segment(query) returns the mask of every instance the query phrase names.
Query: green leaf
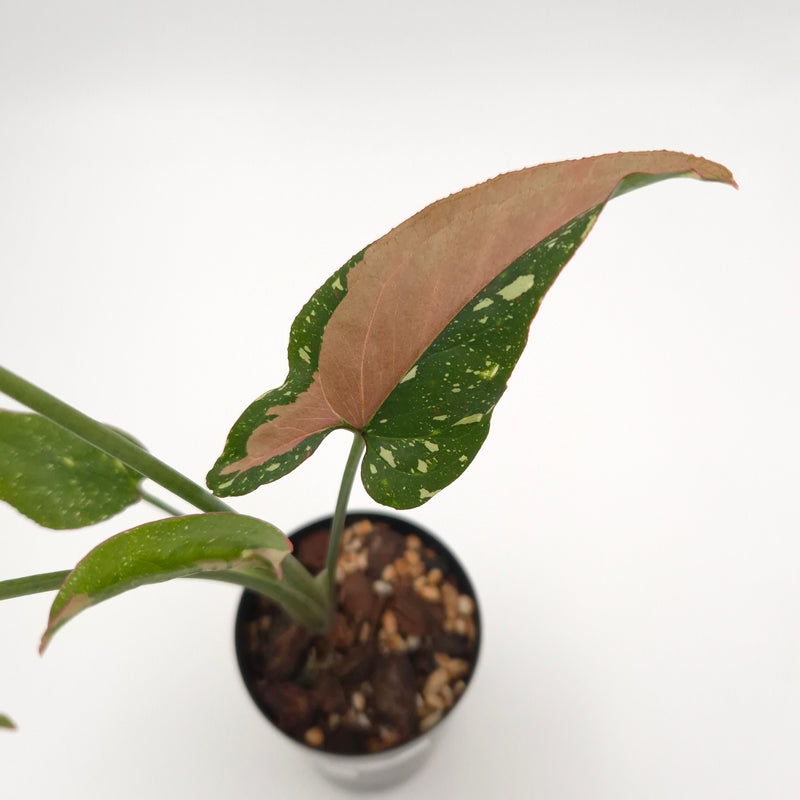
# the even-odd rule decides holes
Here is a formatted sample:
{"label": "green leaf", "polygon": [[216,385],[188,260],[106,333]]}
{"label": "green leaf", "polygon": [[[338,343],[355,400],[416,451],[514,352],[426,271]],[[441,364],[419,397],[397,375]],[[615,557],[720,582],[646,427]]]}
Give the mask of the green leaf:
{"label": "green leaf", "polygon": [[0,714],[0,728],[12,729],[16,729],[16,726],[12,720],[7,716],[3,714]]}
{"label": "green leaf", "polygon": [[113,516],[139,499],[138,484],[142,477],[117,460],[107,455],[68,431],[39,415],[0,410],[0,497],[39,524],[53,529],[71,529],[93,524]]}
{"label": "green leaf", "polygon": [[720,165],[686,154],[663,151],[648,153],[622,153],[544,165],[504,175],[434,203],[355,256],[318,291],[296,319],[290,337],[290,373],[285,384],[254,402],[234,425],[223,453],[208,476],[209,486],[220,495],[243,494],[294,469],[333,428],[359,430],[368,445],[361,476],[366,489],[376,501],[398,508],[418,506],[460,475],[474,457],[488,433],[491,414],[524,347],[529,326],[546,292],[588,233],[606,203],[611,197],[670,177],[689,176],[736,185],[729,171]]}
{"label": "green leaf", "polygon": [[228,513],[210,513],[161,520],[143,525],[121,533],[105,541],[88,553],[65,580],[51,607],[48,627],[42,639],[41,650],[45,648],[55,632],[65,623],[84,609],[139,586],[165,581],[176,577],[201,576],[230,580],[229,572],[258,572],[265,583],[279,585],[282,579],[281,564],[291,551],[291,545],[286,537],[272,525],[251,517]]}

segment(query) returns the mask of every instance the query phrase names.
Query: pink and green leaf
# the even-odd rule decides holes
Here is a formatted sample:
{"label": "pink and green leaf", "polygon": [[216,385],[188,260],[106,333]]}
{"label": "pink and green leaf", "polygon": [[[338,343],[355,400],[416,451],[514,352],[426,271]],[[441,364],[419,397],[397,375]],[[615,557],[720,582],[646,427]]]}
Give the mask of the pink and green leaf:
{"label": "pink and green leaf", "polygon": [[39,524],[53,529],[71,529],[93,524],[109,518],[139,500],[139,484],[141,477],[118,460],[104,453],[74,434],[38,414],[22,413],[0,410],[0,498]]}
{"label": "pink and green leaf", "polygon": [[546,292],[585,238],[607,201],[614,196],[670,177],[688,176],[735,185],[730,172],[719,164],[685,154],[663,151],[644,153],[622,153],[544,165],[503,175],[434,203],[356,255],[315,294],[296,319],[290,335],[290,372],[285,384],[254,402],[234,425],[223,453],[208,476],[209,486],[220,495],[244,494],[293,470],[336,427],[360,432],[368,446],[361,473],[364,484],[373,499],[396,508],[416,507],[457,478],[471,462],[488,433],[491,414],[526,343],[529,326]]}
{"label": "pink and green leaf", "polygon": [[56,631],[64,624],[86,608],[140,586],[166,581],[178,577],[218,577],[222,580],[230,580],[230,572],[258,571],[263,581],[279,584],[282,580],[281,564],[291,551],[291,543],[275,526],[251,517],[228,513],[205,514],[170,518],[146,524],[121,533],[103,542],[86,555],[64,581],[51,607],[48,627],[42,639],[41,650],[45,648]]}

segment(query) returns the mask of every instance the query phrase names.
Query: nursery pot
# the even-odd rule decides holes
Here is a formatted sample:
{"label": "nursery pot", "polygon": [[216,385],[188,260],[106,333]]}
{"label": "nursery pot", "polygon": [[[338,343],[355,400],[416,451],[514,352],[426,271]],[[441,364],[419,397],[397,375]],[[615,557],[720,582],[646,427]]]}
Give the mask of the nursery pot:
{"label": "nursery pot", "polygon": [[[386,514],[356,512],[348,515],[337,574],[339,609],[331,634],[318,638],[296,627],[269,600],[245,589],[237,612],[235,638],[238,666],[251,697],[270,723],[310,756],[318,770],[328,778],[351,789],[382,789],[406,779],[426,761],[445,724],[472,680],[480,648],[481,622],[474,588],[462,565],[434,535],[407,520]],[[315,574],[322,568],[331,518],[319,520],[290,535],[296,557]]]}

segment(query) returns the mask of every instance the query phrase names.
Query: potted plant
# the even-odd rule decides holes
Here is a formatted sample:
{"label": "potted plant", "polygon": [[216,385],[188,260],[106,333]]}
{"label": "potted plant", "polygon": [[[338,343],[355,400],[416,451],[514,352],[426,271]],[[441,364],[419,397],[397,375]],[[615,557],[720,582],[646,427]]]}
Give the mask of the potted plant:
{"label": "potted plant", "polygon": [[[688,176],[735,185],[730,172],[719,164],[676,152],[618,153],[544,165],[506,174],[435,202],[354,256],[318,289],[296,317],[289,336],[289,374],[284,383],[251,403],[232,427],[222,454],[206,477],[211,493],[157,459],[127,434],[93,420],[1,367],[0,390],[34,413],[0,412],[0,497],[44,527],[72,529],[104,520],[142,499],[168,515],[118,534],[95,547],[71,570],[0,581],[0,598],[56,590],[40,651],[66,622],[88,607],[139,586],[182,576],[234,582],[249,590],[241,602],[237,638],[240,664],[254,698],[267,715],[304,746],[327,755],[328,774],[360,784],[383,784],[403,777],[428,752],[421,746],[462,696],[473,671],[480,639],[480,619],[469,579],[450,553],[433,536],[381,515],[348,516],[348,497],[357,472],[372,499],[395,510],[420,506],[456,479],[471,463],[488,433],[492,412],[524,347],[529,326],[545,294],[612,197],[669,177]],[[236,513],[222,498],[245,494],[290,472],[311,455],[329,432],[340,427],[352,431],[353,440],[332,519],[299,532],[294,543],[268,522]],[[200,513],[183,516],[141,487],[145,477],[194,506]],[[1,727],[14,727],[9,717],[0,715]],[[378,773],[363,764],[379,763]]]}

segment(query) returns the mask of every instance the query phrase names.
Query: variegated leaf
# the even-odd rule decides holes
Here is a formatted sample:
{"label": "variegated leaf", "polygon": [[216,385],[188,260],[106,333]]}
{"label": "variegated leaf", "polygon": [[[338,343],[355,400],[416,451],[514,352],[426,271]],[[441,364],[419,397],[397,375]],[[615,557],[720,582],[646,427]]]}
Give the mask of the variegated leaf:
{"label": "variegated leaf", "polygon": [[291,551],[291,543],[275,526],[255,518],[231,513],[209,513],[164,519],[142,525],[116,535],[97,546],[81,560],[63,583],[51,607],[48,627],[42,639],[42,651],[58,629],[84,609],[139,586],[200,574],[211,576],[255,567],[266,567],[264,571],[276,581],[281,579],[281,563]]}
{"label": "variegated leaf", "polygon": [[486,437],[492,412],[526,343],[528,327],[548,289],[586,236],[609,198],[669,177],[688,176],[735,185],[730,172],[719,164],[681,153],[660,151],[616,154],[544,165],[509,173],[434,203],[359,253],[317,291],[294,322],[290,337],[290,373],[284,385],[257,399],[234,425],[223,453],[208,476],[209,486],[220,495],[238,495],[283,476],[311,454],[331,429],[345,428],[360,432],[368,445],[361,478],[373,499],[399,509],[420,505],[459,476],[472,460]]}

